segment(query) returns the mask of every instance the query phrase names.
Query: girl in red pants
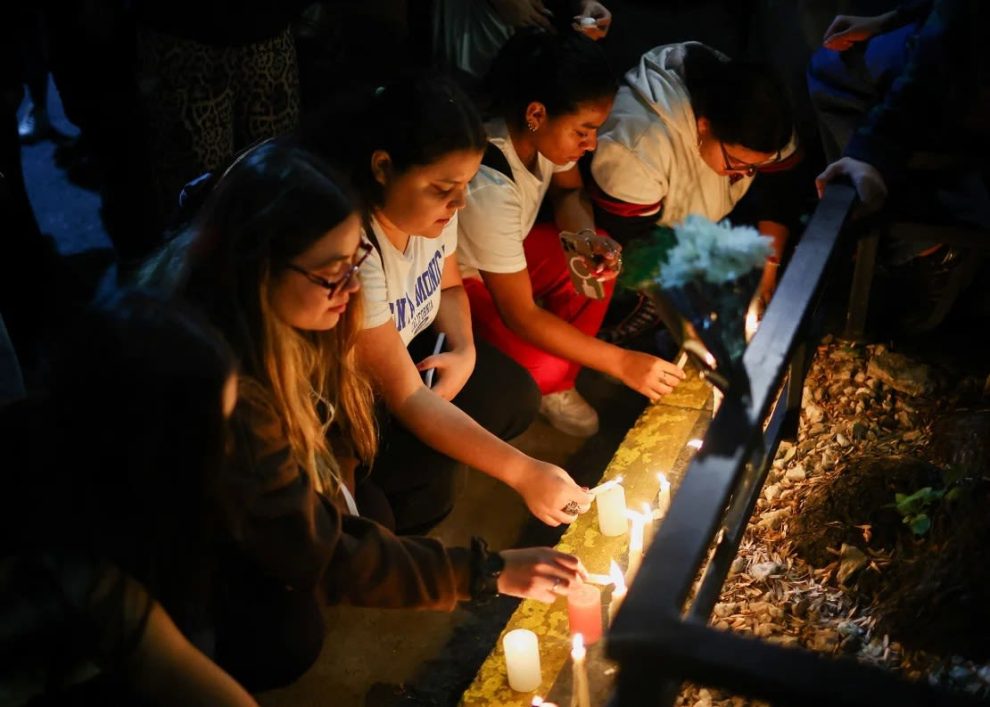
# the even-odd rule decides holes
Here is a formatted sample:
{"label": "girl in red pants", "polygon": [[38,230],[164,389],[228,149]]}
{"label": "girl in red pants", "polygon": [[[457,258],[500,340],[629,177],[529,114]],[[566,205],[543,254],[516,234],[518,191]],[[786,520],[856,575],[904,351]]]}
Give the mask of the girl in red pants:
{"label": "girl in red pants", "polygon": [[[475,327],[479,335],[527,368],[542,391],[541,413],[558,429],[577,436],[591,436],[598,430],[598,413],[575,391],[574,382],[581,365],[612,375],[653,400],[671,391],[684,375],[675,365],[648,354],[623,349],[595,338],[607,308],[618,266],[619,244],[596,229],[575,161],[596,146],[596,132],[609,114],[617,86],[600,47],[582,35],[520,32],[505,45],[493,67],[491,79],[501,117],[487,125],[490,143],[459,219],[459,254]],[[591,298],[575,290],[558,234],[560,230],[578,233],[604,265],[594,274],[602,283],[600,299]],[[555,223],[534,226],[543,198],[549,194]]]}

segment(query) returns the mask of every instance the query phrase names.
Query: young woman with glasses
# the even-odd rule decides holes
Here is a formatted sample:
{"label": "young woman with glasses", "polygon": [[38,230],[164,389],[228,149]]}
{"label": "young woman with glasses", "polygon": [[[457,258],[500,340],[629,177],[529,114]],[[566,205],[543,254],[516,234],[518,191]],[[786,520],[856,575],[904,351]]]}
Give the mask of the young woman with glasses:
{"label": "young woman with glasses", "polygon": [[[318,656],[324,630],[316,599],[372,607],[452,609],[458,601],[495,591],[549,601],[566,592],[582,571],[577,558],[544,547],[488,553],[480,540],[469,549],[448,547],[425,537],[397,537],[373,519],[376,509],[353,484],[346,461],[352,457],[370,465],[378,449],[371,383],[359,369],[355,344],[364,324],[357,267],[370,255],[355,205],[325,163],[298,147],[275,140],[250,151],[216,184],[188,236],[173,246],[179,267],[159,267],[159,273],[171,273],[171,288],[204,310],[241,360],[239,400],[234,413],[235,443],[223,489],[229,510],[234,549],[224,566],[227,591],[217,634],[218,660],[235,676],[249,681],[261,664],[276,658],[285,666],[279,683],[290,682]],[[280,636],[282,640],[259,641],[259,636]]]}
{"label": "young woman with glasses", "polygon": [[[619,89],[612,112],[600,131],[598,147],[590,163],[589,186],[598,221],[622,242],[644,235],[656,224],[674,225],[690,214],[699,214],[717,221],[729,216],[754,184],[757,174],[785,170],[797,162],[792,114],[786,90],[768,68],[758,64],[732,60],[701,43],[690,42],[657,47],[643,55],[638,66],[627,72],[625,85]],[[730,217],[749,221],[774,238],[775,254],[765,269],[763,291],[769,297],[788,235],[786,199],[757,199],[755,211]]]}

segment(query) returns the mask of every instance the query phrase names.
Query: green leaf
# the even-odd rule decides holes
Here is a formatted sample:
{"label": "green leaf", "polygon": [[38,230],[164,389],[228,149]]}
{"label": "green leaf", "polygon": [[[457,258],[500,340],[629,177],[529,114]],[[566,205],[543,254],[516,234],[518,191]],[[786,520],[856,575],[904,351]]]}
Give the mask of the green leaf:
{"label": "green leaf", "polygon": [[922,513],[913,517],[910,522],[910,527],[913,533],[917,536],[921,536],[927,533],[931,526],[931,520],[927,514]]}
{"label": "green leaf", "polygon": [[924,487],[909,495],[899,494],[895,494],[895,504],[899,513],[904,516],[914,515],[923,512],[935,502],[941,499],[945,492],[944,489],[933,490],[931,487]]}
{"label": "green leaf", "polygon": [[655,227],[647,238],[638,240],[631,243],[622,251],[623,267],[619,279],[619,284],[628,289],[637,289],[658,284],[659,270],[661,264],[666,262],[670,250],[676,245],[677,241],[674,231],[667,227]]}

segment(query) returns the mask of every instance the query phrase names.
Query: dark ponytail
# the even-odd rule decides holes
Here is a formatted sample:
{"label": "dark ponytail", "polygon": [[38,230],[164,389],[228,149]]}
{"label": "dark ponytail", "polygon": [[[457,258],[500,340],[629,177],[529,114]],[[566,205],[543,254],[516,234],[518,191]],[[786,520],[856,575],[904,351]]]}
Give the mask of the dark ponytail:
{"label": "dark ponytail", "polygon": [[691,45],[684,64],[686,82],[695,116],[709,119],[713,136],[721,142],[737,145],[756,151],[770,153],[783,149],[792,138],[794,118],[788,94],[782,82],[767,66],[757,63],[724,59],[702,45]]}
{"label": "dark ponytail", "polygon": [[471,100],[451,79],[434,74],[418,72],[410,74],[372,90],[366,90],[334,106],[303,130],[303,143],[348,174],[365,207],[379,205],[383,198],[381,186],[371,174],[370,156],[381,149],[389,154],[393,168],[400,173],[412,167],[429,165],[451,153],[464,150],[485,150],[487,139],[479,112]]}
{"label": "dark ponytail", "polygon": [[577,32],[564,32],[553,34],[533,29],[521,29],[505,44],[497,56],[488,77],[488,89],[494,99],[496,111],[511,125],[519,127],[522,123],[527,106],[533,102],[543,103],[551,117],[573,113],[584,103],[613,96],[619,86],[602,49],[596,42]]}

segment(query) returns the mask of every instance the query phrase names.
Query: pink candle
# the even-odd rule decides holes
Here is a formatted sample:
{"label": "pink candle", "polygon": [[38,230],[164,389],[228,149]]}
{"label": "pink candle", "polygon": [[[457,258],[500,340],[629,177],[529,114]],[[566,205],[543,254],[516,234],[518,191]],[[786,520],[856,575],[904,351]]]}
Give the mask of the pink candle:
{"label": "pink candle", "polygon": [[597,586],[589,584],[584,584],[571,590],[568,596],[568,612],[571,635],[578,633],[583,635],[585,644],[593,644],[601,638],[602,632],[601,591]]}

